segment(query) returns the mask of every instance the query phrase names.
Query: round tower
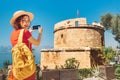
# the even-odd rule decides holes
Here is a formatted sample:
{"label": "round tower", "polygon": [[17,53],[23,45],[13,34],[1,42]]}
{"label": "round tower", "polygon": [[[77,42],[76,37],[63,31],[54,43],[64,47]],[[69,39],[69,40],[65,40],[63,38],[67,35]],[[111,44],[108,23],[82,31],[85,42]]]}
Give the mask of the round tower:
{"label": "round tower", "polygon": [[54,48],[70,48],[75,47],[73,48],[86,47],[100,47],[104,46],[104,30],[103,26],[98,23],[94,22],[91,24],[90,25],[86,24],[87,22],[86,23],[86,18],[74,18],[76,19],[71,19],[62,21],[56,24],[55,23],[54,32]]}

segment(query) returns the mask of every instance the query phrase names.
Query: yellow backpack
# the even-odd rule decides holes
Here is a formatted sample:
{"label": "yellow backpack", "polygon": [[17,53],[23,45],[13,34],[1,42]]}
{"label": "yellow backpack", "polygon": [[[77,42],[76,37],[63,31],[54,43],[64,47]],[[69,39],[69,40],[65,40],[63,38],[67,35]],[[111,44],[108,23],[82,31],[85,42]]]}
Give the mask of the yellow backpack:
{"label": "yellow backpack", "polygon": [[30,76],[34,73],[35,73],[36,67],[33,54],[32,54],[31,50],[27,47],[25,43],[22,43],[22,41],[24,29],[23,28],[20,32],[17,44],[12,48],[12,52],[13,66],[13,74],[15,77],[16,78],[19,80],[22,80],[29,77]]}

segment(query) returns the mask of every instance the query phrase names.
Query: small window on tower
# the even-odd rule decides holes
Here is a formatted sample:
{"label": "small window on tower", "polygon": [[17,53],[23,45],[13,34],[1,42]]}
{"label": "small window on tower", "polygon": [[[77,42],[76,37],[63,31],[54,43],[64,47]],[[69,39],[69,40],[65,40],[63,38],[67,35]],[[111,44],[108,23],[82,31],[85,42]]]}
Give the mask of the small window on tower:
{"label": "small window on tower", "polygon": [[75,27],[76,27],[80,26],[78,25],[78,21],[75,21]]}
{"label": "small window on tower", "polygon": [[63,34],[61,34],[61,38],[63,38]]}

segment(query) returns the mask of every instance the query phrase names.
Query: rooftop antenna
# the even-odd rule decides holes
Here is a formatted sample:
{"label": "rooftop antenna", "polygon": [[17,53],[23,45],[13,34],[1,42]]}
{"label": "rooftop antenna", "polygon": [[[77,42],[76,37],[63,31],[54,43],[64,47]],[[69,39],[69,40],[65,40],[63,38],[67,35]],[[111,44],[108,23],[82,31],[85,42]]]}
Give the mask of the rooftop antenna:
{"label": "rooftop antenna", "polygon": [[78,8],[77,11],[77,13],[76,14],[78,18],[80,15]]}

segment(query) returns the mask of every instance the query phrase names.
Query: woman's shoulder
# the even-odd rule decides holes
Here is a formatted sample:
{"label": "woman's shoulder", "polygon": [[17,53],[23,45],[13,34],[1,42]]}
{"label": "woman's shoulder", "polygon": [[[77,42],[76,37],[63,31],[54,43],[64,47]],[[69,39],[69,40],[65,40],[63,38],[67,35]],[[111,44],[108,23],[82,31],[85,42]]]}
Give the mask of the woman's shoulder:
{"label": "woman's shoulder", "polygon": [[20,32],[20,30],[13,30],[11,34],[19,34]]}
{"label": "woman's shoulder", "polygon": [[27,34],[32,34],[28,31],[30,30],[26,30],[25,28],[24,33]]}
{"label": "woman's shoulder", "polygon": [[31,36],[33,35],[29,32],[30,31],[25,29],[24,32],[25,37],[29,38]]}

